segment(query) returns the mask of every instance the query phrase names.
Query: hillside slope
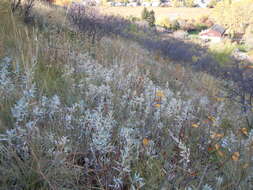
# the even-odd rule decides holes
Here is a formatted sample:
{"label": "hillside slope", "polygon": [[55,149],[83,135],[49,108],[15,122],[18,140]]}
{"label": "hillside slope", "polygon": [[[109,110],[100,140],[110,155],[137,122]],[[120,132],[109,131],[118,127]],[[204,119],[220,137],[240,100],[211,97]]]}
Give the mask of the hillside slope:
{"label": "hillside slope", "polygon": [[[8,1],[1,1],[1,18],[0,43],[0,120],[0,188],[5,189],[147,189],[252,189],[252,143],[253,133],[245,118],[252,115],[252,111],[241,112],[241,104],[226,96],[230,93],[224,87],[234,87],[234,84],[216,78],[201,70],[195,71],[172,58],[165,57],[159,52],[150,52],[141,43],[115,35],[106,35],[94,43],[88,32],[76,30],[67,20],[68,16],[63,17],[66,22],[57,22],[60,15],[64,15],[63,10],[41,4],[39,9],[35,10],[34,22],[30,25],[24,24],[19,16],[10,12]],[[182,61],[186,55],[182,53]]]}

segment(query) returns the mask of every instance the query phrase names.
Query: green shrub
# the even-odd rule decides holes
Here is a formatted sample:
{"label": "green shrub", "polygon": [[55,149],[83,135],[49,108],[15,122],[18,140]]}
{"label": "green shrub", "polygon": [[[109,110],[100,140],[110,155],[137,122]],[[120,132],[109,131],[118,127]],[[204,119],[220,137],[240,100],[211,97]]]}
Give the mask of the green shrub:
{"label": "green shrub", "polygon": [[204,30],[208,28],[205,24],[199,24],[195,25],[195,30],[200,32],[200,31]]}
{"label": "green shrub", "polygon": [[211,53],[221,66],[229,66],[231,62],[232,58],[231,57],[232,52],[236,49],[237,45],[236,43],[232,43],[230,40],[227,40],[217,43],[211,45],[210,48]]}
{"label": "green shrub", "polygon": [[185,0],[184,5],[187,7],[194,7],[195,5],[195,1],[193,0]]}
{"label": "green shrub", "polygon": [[155,13],[152,9],[149,13],[149,15],[147,19],[146,19],[149,24],[150,27],[154,27],[155,25]]}
{"label": "green shrub", "polygon": [[235,47],[237,47],[239,51],[243,52],[247,52],[248,51],[248,47],[244,44],[239,44]]}
{"label": "green shrub", "polygon": [[141,17],[142,18],[140,19],[145,20],[149,17],[149,12],[146,7],[142,10]]}
{"label": "green shrub", "polygon": [[155,12],[153,10],[149,11],[148,11],[146,7],[145,7],[142,12],[141,15],[142,20],[146,20],[149,24],[150,27],[154,27],[155,25],[156,20],[155,17]]}

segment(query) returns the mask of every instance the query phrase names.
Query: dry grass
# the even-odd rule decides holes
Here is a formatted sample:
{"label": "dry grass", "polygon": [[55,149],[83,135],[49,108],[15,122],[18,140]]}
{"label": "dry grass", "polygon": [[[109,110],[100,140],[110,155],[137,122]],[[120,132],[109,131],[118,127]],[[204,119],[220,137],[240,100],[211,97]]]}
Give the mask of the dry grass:
{"label": "dry grass", "polygon": [[[203,8],[182,8],[162,7],[148,7],[148,10],[152,10],[151,9],[155,11],[156,18],[163,18],[168,16],[169,17],[173,17],[190,19],[205,15],[210,15],[211,11],[211,9]],[[141,17],[141,13],[143,9],[143,7],[100,7],[101,12],[106,14],[119,15],[123,17],[132,16],[138,17],[140,18]]]}
{"label": "dry grass", "polygon": [[[66,20],[66,13],[61,7],[55,7],[53,10],[51,6],[42,2],[36,2],[34,8],[33,7],[34,14],[38,17],[39,15],[41,19],[48,20],[46,21],[52,24],[57,24],[61,25],[65,24]],[[67,1],[67,0],[63,1],[56,0],[55,2],[58,3],[62,3],[67,2]],[[62,7],[64,4],[61,4]],[[56,4],[58,5],[60,6],[60,4]],[[69,0],[68,1],[69,2],[71,1]],[[67,4],[64,5],[68,6],[67,5]]]}
{"label": "dry grass", "polygon": [[[3,77],[0,77],[0,154],[0,189],[81,189],[123,189],[116,186],[124,183],[124,189],[152,190],[161,189],[252,189],[252,131],[246,127],[242,117],[238,115],[239,109],[235,102],[230,103],[226,100],[213,100],[212,96],[217,95],[216,86],[220,86],[221,81],[204,73],[195,73],[189,68],[173,64],[156,53],[148,52],[136,43],[120,38],[104,38],[97,44],[89,44],[88,36],[70,32],[61,21],[58,28],[50,23],[64,17],[58,9],[52,10],[48,7],[39,6],[35,11],[44,10],[36,19],[43,17],[45,24],[43,30],[18,24],[13,16],[0,14],[4,19],[0,20],[0,41],[6,42],[9,57],[15,60],[8,64],[1,62],[8,69],[1,69]],[[94,59],[89,58],[88,49],[82,45],[93,46]],[[15,129],[11,132],[5,133],[6,129]],[[30,90],[31,82],[35,85]],[[146,184],[142,188],[142,180]],[[19,64],[19,69],[14,69]],[[101,145],[105,151],[101,151]]]}
{"label": "dry grass", "polygon": [[4,55],[4,50],[3,43],[3,39],[0,39],[0,57]]}

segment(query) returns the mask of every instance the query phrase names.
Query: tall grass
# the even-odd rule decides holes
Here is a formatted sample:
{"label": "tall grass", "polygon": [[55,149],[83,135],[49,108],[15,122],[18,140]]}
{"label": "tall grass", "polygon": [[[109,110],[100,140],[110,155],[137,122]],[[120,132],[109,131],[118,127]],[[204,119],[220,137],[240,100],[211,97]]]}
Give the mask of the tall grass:
{"label": "tall grass", "polygon": [[[7,189],[153,189],[252,189],[252,131],[246,127],[246,123],[242,118],[238,104],[222,98],[227,93],[217,88],[225,81],[219,81],[205,73],[197,73],[178,64],[174,65],[158,53],[151,53],[143,49],[136,43],[120,38],[105,37],[97,44],[92,44],[88,36],[70,29],[67,24],[50,23],[45,19],[39,30],[36,26],[26,26],[15,17],[8,10],[3,17],[11,19],[2,19],[1,39],[3,43],[4,52],[0,62],[0,188]],[[4,0],[5,6],[10,6]]]}

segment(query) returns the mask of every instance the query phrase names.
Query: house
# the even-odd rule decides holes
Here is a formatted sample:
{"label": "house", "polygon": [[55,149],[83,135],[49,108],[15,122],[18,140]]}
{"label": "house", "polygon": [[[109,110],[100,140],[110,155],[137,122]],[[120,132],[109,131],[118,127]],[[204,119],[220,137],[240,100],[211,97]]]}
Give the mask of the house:
{"label": "house", "polygon": [[151,6],[151,3],[149,2],[143,2],[141,5],[145,7],[147,7]]}
{"label": "house", "polygon": [[128,3],[127,6],[137,7],[138,5],[138,3],[136,2],[130,2],[132,3]]}
{"label": "house", "polygon": [[212,0],[195,0],[194,2],[197,7],[202,8],[207,8],[209,4],[211,1]]}
{"label": "house", "polygon": [[165,2],[164,2],[159,5],[162,7],[172,7],[172,3],[169,1]]}
{"label": "house", "polygon": [[151,5],[153,7],[159,7],[161,3],[158,1],[154,1],[156,2],[152,2]]}
{"label": "house", "polygon": [[220,42],[223,37],[226,30],[221,26],[217,24],[214,25],[210,28],[201,32],[199,35],[200,38],[204,40],[209,40],[213,42]]}
{"label": "house", "polygon": [[117,2],[113,5],[117,7],[121,6],[125,6],[125,3],[121,2]]}

